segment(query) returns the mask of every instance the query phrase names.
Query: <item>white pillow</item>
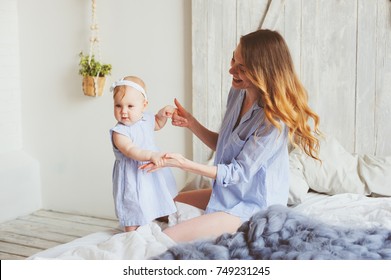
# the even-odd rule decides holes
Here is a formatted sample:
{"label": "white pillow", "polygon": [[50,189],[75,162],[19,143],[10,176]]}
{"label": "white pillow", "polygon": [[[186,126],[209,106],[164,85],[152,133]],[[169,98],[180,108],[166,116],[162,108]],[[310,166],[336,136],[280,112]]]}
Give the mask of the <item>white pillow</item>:
{"label": "white pillow", "polygon": [[290,184],[288,201],[288,205],[294,205],[299,204],[303,201],[306,194],[309,190],[309,187],[304,176],[303,171],[303,165],[300,160],[303,155],[301,149],[296,148],[291,151],[289,155],[290,169]]}
{"label": "white pillow", "polygon": [[328,137],[325,139],[320,139],[320,152],[319,156],[322,162],[317,161],[308,156],[303,153],[300,157],[300,161],[303,166],[303,175],[310,189],[322,193],[332,195],[342,193],[353,193],[366,195],[370,193],[364,182],[361,179],[358,172],[358,156],[347,152],[334,137]]}
{"label": "white pillow", "polygon": [[391,196],[391,157],[381,157],[369,155],[363,155],[359,157],[359,166],[358,171],[362,180],[363,180],[371,193],[372,196]]}

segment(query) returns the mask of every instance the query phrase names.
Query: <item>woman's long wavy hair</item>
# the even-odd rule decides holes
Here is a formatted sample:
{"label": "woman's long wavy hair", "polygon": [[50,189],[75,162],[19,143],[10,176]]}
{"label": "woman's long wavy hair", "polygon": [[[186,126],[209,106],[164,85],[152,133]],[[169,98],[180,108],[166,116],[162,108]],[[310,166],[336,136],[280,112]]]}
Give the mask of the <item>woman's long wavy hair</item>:
{"label": "woman's long wavy hair", "polygon": [[[319,117],[309,106],[307,92],[295,73],[293,62],[287,45],[284,39],[278,32],[269,30],[258,30],[241,37],[240,41],[242,56],[247,69],[246,74],[252,83],[258,87],[261,93],[260,103],[264,107],[265,115],[269,122],[276,127],[281,130],[280,120],[286,124],[289,129],[289,138],[291,143],[295,146],[300,146],[307,155],[315,159],[319,160],[319,140],[314,134],[321,135],[319,128]],[[310,118],[313,120],[313,132],[308,122]]]}

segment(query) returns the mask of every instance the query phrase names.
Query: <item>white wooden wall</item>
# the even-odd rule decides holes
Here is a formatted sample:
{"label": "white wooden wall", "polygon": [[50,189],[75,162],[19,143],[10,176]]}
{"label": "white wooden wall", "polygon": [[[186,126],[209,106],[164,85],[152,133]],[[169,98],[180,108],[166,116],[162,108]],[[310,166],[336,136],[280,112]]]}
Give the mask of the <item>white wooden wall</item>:
{"label": "white wooden wall", "polygon": [[[278,30],[285,38],[290,48],[296,69],[309,94],[310,106],[321,116],[321,130],[327,134],[335,136],[348,151],[382,156],[391,155],[391,147],[388,143],[391,137],[391,2],[386,0],[199,0],[192,0],[193,72],[193,113],[204,125],[213,130],[218,130],[225,109],[226,99],[231,83],[231,77],[228,72],[231,56],[241,36],[261,27]],[[212,153],[196,138],[193,145],[195,161],[205,161]]]}

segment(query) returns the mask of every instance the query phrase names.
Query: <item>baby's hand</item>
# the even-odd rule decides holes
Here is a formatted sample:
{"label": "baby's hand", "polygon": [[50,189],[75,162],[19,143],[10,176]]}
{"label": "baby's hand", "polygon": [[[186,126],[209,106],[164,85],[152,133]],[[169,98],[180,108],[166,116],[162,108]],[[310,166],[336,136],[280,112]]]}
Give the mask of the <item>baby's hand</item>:
{"label": "baby's hand", "polygon": [[162,116],[168,118],[172,118],[173,114],[176,112],[176,108],[170,105],[168,105],[166,106],[160,110]]}
{"label": "baby's hand", "polygon": [[157,152],[152,152],[150,161],[153,162],[154,165],[158,167],[163,165],[164,163],[164,161],[165,153]]}

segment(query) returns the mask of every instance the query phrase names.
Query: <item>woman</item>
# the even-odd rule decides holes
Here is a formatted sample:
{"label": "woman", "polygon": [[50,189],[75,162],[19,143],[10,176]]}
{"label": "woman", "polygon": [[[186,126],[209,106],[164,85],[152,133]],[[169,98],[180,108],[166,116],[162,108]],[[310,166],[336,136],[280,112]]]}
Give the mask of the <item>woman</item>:
{"label": "woman", "polygon": [[[312,133],[308,121],[310,117],[314,121],[314,133],[318,134],[319,117],[308,107],[306,91],[296,75],[289,50],[283,38],[278,32],[267,30],[258,30],[242,37],[233,54],[229,73],[233,76],[232,85],[227,102],[227,108],[219,133],[212,132],[203,126],[175,100],[177,111],[171,120],[174,125],[188,128],[209,147],[216,152],[214,166],[203,165],[189,160],[178,154],[167,154],[164,166],[175,167],[214,179],[213,190],[200,190],[181,193],[175,200],[205,209],[205,215],[184,222],[166,229],[165,233],[178,242],[183,242],[201,238],[218,236],[223,233],[236,231],[238,227],[255,213],[273,204],[281,204],[286,205],[289,191],[289,167],[288,142],[300,147],[311,157],[317,159],[319,141]],[[142,167],[151,172],[160,168],[149,164]]]}

